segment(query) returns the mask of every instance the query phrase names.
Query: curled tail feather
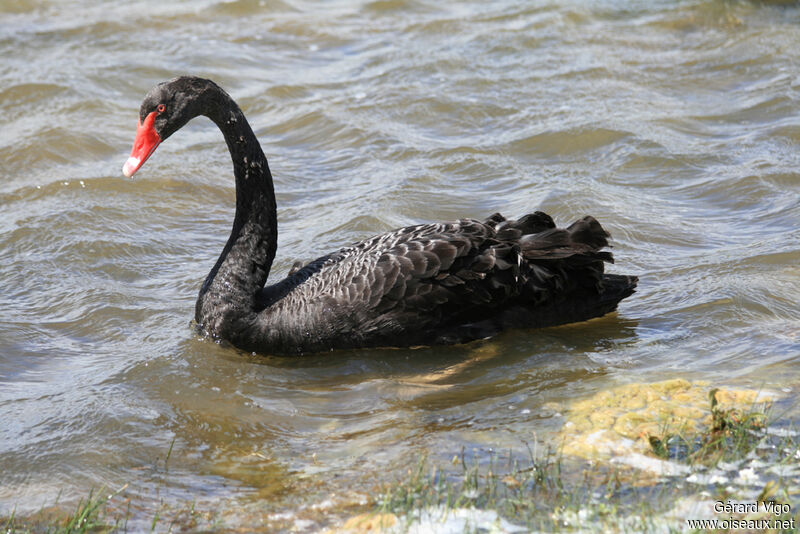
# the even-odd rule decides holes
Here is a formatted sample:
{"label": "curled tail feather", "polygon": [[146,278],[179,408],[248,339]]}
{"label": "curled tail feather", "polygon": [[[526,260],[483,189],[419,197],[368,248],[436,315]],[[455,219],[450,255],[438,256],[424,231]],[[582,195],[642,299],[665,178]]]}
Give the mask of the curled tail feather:
{"label": "curled tail feather", "polygon": [[525,216],[516,221],[494,220],[499,237],[517,233],[520,259],[520,272],[524,287],[522,294],[526,303],[522,305],[529,313],[529,323],[539,326],[549,326],[598,317],[615,309],[620,301],[633,293],[637,284],[636,276],[604,274],[604,263],[614,263],[613,254],[603,249],[609,246],[610,235],[593,216],[585,216],[565,228],[557,228],[551,217],[539,211]]}

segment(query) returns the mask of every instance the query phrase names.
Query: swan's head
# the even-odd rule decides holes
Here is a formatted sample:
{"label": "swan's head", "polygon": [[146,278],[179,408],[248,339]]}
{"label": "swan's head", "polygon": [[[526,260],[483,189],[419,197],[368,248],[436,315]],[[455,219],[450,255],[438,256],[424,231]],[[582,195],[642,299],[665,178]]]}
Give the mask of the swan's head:
{"label": "swan's head", "polygon": [[222,90],[210,80],[194,77],[184,76],[156,85],[145,97],[140,108],[136,135],[131,153],[123,167],[123,174],[127,177],[132,177],[161,143],[190,120],[204,111],[210,93]]}

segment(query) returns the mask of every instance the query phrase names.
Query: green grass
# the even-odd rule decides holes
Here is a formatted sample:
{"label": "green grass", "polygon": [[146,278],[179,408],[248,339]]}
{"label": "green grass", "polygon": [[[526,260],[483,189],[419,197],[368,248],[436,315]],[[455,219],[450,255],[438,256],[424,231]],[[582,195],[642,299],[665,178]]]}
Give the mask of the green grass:
{"label": "green grass", "polygon": [[[584,464],[579,467],[550,449],[540,456],[532,455],[522,463],[509,459],[500,466],[494,457],[488,465],[468,464],[463,453],[459,458],[460,472],[431,464],[424,456],[404,479],[386,487],[375,511],[382,513],[392,513],[406,520],[406,526],[425,510],[435,509],[440,516],[445,517],[453,510],[466,508],[495,511],[501,517],[513,523],[527,528],[551,531],[566,527],[579,527],[588,521],[605,526],[617,526],[619,520],[631,514],[639,520],[637,528],[646,528],[653,511],[650,506],[651,499],[625,499],[624,495],[630,492],[626,484],[627,474],[611,467]],[[643,493],[651,493],[654,488],[647,488]]]}
{"label": "green grass", "polygon": [[106,513],[106,507],[109,502],[127,488],[127,484],[113,493],[106,496],[103,489],[99,491],[90,490],[88,497],[80,499],[74,510],[68,513],[47,509],[41,510],[36,514],[19,519],[14,511],[7,519],[0,519],[0,524],[4,533],[30,533],[67,534],[96,533],[109,532],[121,528],[121,522],[119,518],[112,521]]}
{"label": "green grass", "polygon": [[150,532],[185,532],[198,530],[211,531],[220,526],[216,520],[216,512],[202,512],[195,509],[195,501],[169,506],[163,503],[158,504],[153,511],[153,502],[138,502],[132,506],[132,499],[121,494],[128,488],[128,484],[111,494],[105,494],[103,490],[98,491],[90,490],[87,498],[81,498],[73,508],[64,508],[57,503],[21,518],[14,511],[6,518],[0,517],[0,534],[64,534],[128,532],[128,522],[132,517],[133,509],[138,511],[140,521],[134,530],[138,532],[149,528]]}

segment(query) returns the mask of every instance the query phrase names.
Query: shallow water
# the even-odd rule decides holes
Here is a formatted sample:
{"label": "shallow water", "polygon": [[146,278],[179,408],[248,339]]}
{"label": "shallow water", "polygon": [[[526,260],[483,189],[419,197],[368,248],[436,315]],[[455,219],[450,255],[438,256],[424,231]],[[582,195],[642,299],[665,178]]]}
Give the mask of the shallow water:
{"label": "shallow water", "polygon": [[[0,311],[0,515],[82,497],[93,487],[121,487],[154,502],[291,502],[328,492],[362,491],[400,471],[421,453],[446,459],[463,450],[526,450],[526,443],[554,436],[564,419],[553,407],[622,383],[681,377],[778,391],[796,418],[800,371],[800,7],[705,0],[678,2],[461,2],[446,8],[428,0],[353,2],[254,1],[130,2],[15,0],[0,7]],[[515,331],[460,347],[342,352],[298,359],[253,356],[199,338],[190,325],[196,292],[227,238],[233,211],[233,180],[222,136],[209,120],[197,119],[162,146],[132,181],[119,171],[131,148],[140,99],[155,83],[186,72],[213,78],[239,101],[261,141],[276,180],[281,238],[274,276],[283,276],[296,259],[308,260],[372,234],[410,223],[545,210],[561,224],[591,213],[614,235],[615,272],[640,275],[640,290],[610,316],[587,323],[538,331]]]}

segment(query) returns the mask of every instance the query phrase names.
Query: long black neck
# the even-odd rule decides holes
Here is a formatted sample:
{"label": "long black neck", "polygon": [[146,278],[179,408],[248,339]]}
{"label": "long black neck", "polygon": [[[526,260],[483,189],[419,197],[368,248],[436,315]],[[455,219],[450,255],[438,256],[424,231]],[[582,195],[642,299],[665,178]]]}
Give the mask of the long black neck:
{"label": "long black neck", "polygon": [[238,105],[222,90],[215,86],[215,90],[205,92],[203,111],[222,131],[232,159],[236,184],[236,210],[231,234],[219,258],[203,284],[197,301],[195,318],[198,324],[211,334],[226,337],[228,329],[238,329],[236,325],[254,315],[255,293],[265,285],[275,255],[277,243],[277,224],[276,205],[272,178],[267,161],[257,139]]}

